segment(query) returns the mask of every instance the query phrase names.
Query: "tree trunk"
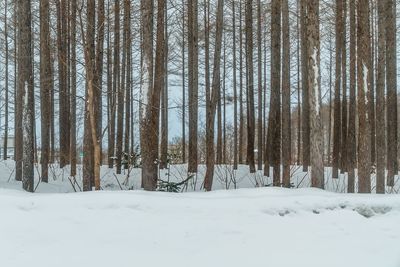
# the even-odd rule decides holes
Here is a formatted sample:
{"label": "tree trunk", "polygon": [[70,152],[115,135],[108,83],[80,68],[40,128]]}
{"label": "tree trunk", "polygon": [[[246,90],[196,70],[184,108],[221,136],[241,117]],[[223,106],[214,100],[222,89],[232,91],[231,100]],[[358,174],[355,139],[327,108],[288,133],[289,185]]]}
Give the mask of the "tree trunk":
{"label": "tree trunk", "polygon": [[321,108],[322,100],[321,102],[320,81],[320,48],[319,25],[319,0],[308,0],[307,11],[308,17],[307,25],[308,47],[308,67],[309,69],[308,76],[310,115],[311,149],[311,184],[313,187],[324,188],[324,147],[323,130],[321,116]]}
{"label": "tree trunk", "polygon": [[385,1],[378,1],[378,51],[377,74],[376,101],[376,124],[377,134],[376,138],[377,158],[376,183],[376,193],[385,193],[385,155],[386,147],[385,124],[385,59],[386,55],[385,24]]}
{"label": "tree trunk", "polygon": [[48,182],[48,170],[50,147],[50,104],[51,82],[51,63],[50,46],[51,38],[50,40],[49,1],[45,0],[40,2],[40,79],[41,117],[41,144],[42,142],[41,151],[41,174],[43,182]]}
{"label": "tree trunk", "polygon": [[[115,36],[116,47],[115,48],[118,52],[116,56],[114,63],[117,70],[118,76],[115,78],[118,80],[117,97],[117,124],[116,147],[116,173],[121,174],[123,151],[122,152],[123,145],[123,132],[124,106],[125,84],[126,58],[126,21],[126,11],[124,17],[123,33],[122,62],[119,61],[120,42],[119,33],[120,2],[117,0],[115,2],[116,31]],[[122,66],[122,72],[120,72],[120,63]]]}
{"label": "tree trunk", "polygon": [[23,106],[22,113],[22,119],[19,123],[20,127],[22,127],[23,139],[23,168],[22,183],[23,189],[29,192],[34,192],[34,95],[32,63],[32,45],[31,40],[32,36],[31,29],[31,1],[27,0],[18,0],[17,10],[18,14],[18,39],[19,39],[17,52],[18,64],[18,94],[19,105]]}
{"label": "tree trunk", "polygon": [[332,168],[332,178],[338,178],[338,170],[340,161],[341,139],[341,105],[340,93],[342,77],[342,73],[341,69],[342,65],[342,56],[343,34],[343,0],[336,0],[336,49],[335,72],[335,85],[334,108],[334,115],[333,138],[333,145]]}
{"label": "tree trunk", "polygon": [[257,130],[257,151],[258,149],[257,156],[257,169],[262,171],[263,157],[263,110],[262,106],[263,102],[263,98],[262,75],[262,51],[261,22],[261,1],[257,0],[257,45],[258,51],[257,55],[258,83],[258,107]]}
{"label": "tree trunk", "polygon": [[164,65],[164,72],[162,76],[164,77],[164,87],[162,88],[161,99],[161,135],[160,158],[160,168],[163,169],[167,168],[168,164],[168,36],[167,5],[167,1],[165,4],[164,16],[166,20],[164,24],[164,33],[165,39],[164,46],[165,44],[164,51],[165,56]]}
{"label": "tree trunk", "polygon": [[289,17],[289,13],[288,0],[284,0],[282,3],[282,17],[283,15],[282,26],[283,62],[282,69],[282,150],[283,172],[283,187],[290,187],[290,175],[291,153],[291,115],[290,100],[291,96],[290,83],[290,36]]}
{"label": "tree trunk", "polygon": [[57,1],[57,12],[58,16],[57,23],[57,32],[58,54],[58,63],[59,85],[59,135],[60,149],[59,153],[60,157],[60,168],[62,168],[69,163],[69,157],[70,139],[69,132],[70,134],[69,120],[69,94],[67,85],[67,9],[66,0],[60,0],[60,2]]}
{"label": "tree trunk", "polygon": [[[85,98],[89,100],[85,102],[84,130],[83,159],[83,191],[90,191],[94,185],[95,181],[95,172],[94,151],[93,132],[92,134],[93,128],[91,122],[91,109],[95,113],[95,108],[90,106],[95,104],[93,95],[93,101],[89,103],[91,96],[88,94],[96,94],[91,90],[94,90],[95,53],[95,0],[89,0],[87,3],[87,24],[86,37],[81,35],[85,40],[85,57],[89,57],[85,61],[86,65],[90,64],[90,66],[86,66],[86,74],[87,78],[86,83]],[[80,13],[80,21],[82,18]],[[82,22],[80,27],[83,27]],[[82,33],[83,29],[81,29]]]}
{"label": "tree trunk", "polygon": [[131,155],[130,150],[130,144],[131,124],[131,118],[133,119],[133,116],[131,117],[131,101],[132,79],[131,80],[132,72],[132,44],[131,21],[131,0],[125,0],[124,3],[125,4],[124,9],[127,13],[126,15],[127,19],[126,23],[127,23],[126,29],[127,29],[126,43],[127,51],[126,68],[126,75],[125,108],[125,122],[124,145],[124,151],[125,159],[124,170],[129,168],[130,159]]}
{"label": "tree trunk", "polygon": [[239,164],[243,164],[244,162],[243,155],[244,147],[243,149],[244,143],[244,129],[245,121],[243,107],[243,53],[243,49],[242,16],[242,1],[239,1],[239,70],[240,68],[239,77],[239,136],[238,147],[238,160]]}
{"label": "tree trunk", "polygon": [[346,56],[347,58],[346,49],[346,19],[347,9],[346,0],[343,0],[343,4],[342,27],[342,41],[341,48],[342,78],[342,91],[341,114],[341,136],[340,161],[340,165],[341,173],[343,173],[347,170],[345,153],[347,148],[347,63]]}
{"label": "tree trunk", "polygon": [[302,112],[302,138],[303,166],[303,171],[306,172],[310,163],[310,126],[309,101],[308,78],[308,70],[307,63],[308,59],[307,50],[307,37],[306,22],[307,10],[306,6],[307,2],[306,0],[300,0],[301,2],[300,12],[301,34],[301,62],[302,84],[302,106],[303,104]]}
{"label": "tree trunk", "polygon": [[157,186],[158,172],[157,164],[158,154],[158,120],[159,102],[153,100],[153,16],[153,12],[154,6],[153,1],[145,0],[141,0],[142,14],[142,29],[143,39],[142,43],[143,59],[143,80],[141,120],[141,145],[142,167],[142,185],[145,190],[155,190]]}
{"label": "tree trunk", "polygon": [[347,153],[348,178],[347,193],[354,193],[355,189],[355,170],[357,162],[357,158],[356,135],[356,115],[357,111],[356,104],[356,30],[355,1],[350,1],[350,71],[350,87],[349,110],[349,120],[348,131],[347,144],[348,142]]}
{"label": "tree trunk", "polygon": [[3,149],[3,159],[7,161],[8,155],[7,156],[8,150],[8,134],[9,128],[8,130],[9,121],[8,123],[9,117],[9,83],[8,70],[9,58],[8,37],[8,5],[8,1],[5,1],[5,20],[4,24],[5,52],[5,122]]}
{"label": "tree trunk", "polygon": [[357,27],[357,59],[358,94],[358,115],[359,119],[358,150],[358,193],[367,193],[371,192],[371,188],[370,167],[371,163],[370,142],[371,142],[370,135],[370,122],[367,114],[369,106],[368,105],[368,96],[370,89],[369,77],[370,65],[370,51],[369,20],[369,9],[368,0],[359,0],[357,3],[357,16],[358,20]]}
{"label": "tree trunk", "polygon": [[247,77],[248,81],[247,88],[247,156],[248,164],[250,169],[250,173],[254,173],[256,171],[255,166],[254,152],[255,144],[254,146],[255,132],[255,122],[254,99],[254,84],[253,61],[253,4],[253,0],[246,0],[246,14],[245,18],[246,36],[246,51]]}
{"label": "tree trunk", "polygon": [[18,51],[20,46],[21,38],[19,24],[17,18],[19,18],[19,10],[21,6],[24,1],[15,1],[14,22],[14,86],[14,92],[15,98],[14,102],[15,116],[14,126],[15,144],[14,152],[15,168],[15,181],[22,181],[23,169],[22,171],[23,149],[23,135],[22,130],[23,108],[23,95],[20,89],[19,80],[20,77],[18,72],[20,67],[21,61],[18,56],[20,51]]}
{"label": "tree trunk", "polygon": [[187,4],[188,6],[188,43],[189,57],[188,61],[189,75],[189,139],[188,172],[193,173],[197,173],[197,165],[198,155],[197,151],[198,117],[198,24],[198,4],[197,0],[188,0]]}
{"label": "tree trunk", "polygon": [[[233,46],[232,50],[233,56],[233,78],[234,110],[234,135],[233,154],[234,158],[233,165],[233,169],[236,170],[238,169],[238,119],[237,108],[238,104],[237,89],[237,82],[236,73],[237,69],[236,48],[236,23],[235,0],[232,0],[232,16],[233,38]],[[261,151],[258,152],[261,153]]]}
{"label": "tree trunk", "polygon": [[397,175],[398,171],[397,150],[398,145],[397,122],[397,78],[396,71],[397,67],[396,60],[396,31],[395,2],[392,0],[388,0],[386,3],[385,15],[386,19],[386,74],[387,100],[387,161],[388,169],[387,186],[394,186],[394,175]]}
{"label": "tree trunk", "polygon": [[221,50],[222,45],[223,23],[223,12],[224,0],[218,0],[217,14],[216,33],[214,60],[213,75],[211,93],[209,101],[209,111],[207,115],[208,124],[210,127],[206,129],[207,133],[206,140],[207,144],[206,167],[206,172],[204,182],[204,189],[207,191],[211,191],[212,189],[214,170],[214,131],[215,113],[217,105],[218,99],[218,95],[220,84],[220,72]]}
{"label": "tree trunk", "polygon": [[77,7],[77,1],[73,0],[71,4],[71,31],[70,35],[71,41],[70,39],[71,47],[71,78],[70,87],[71,91],[70,102],[70,118],[71,126],[70,131],[71,129],[70,136],[70,150],[71,176],[75,177],[77,173],[77,161],[76,138],[76,81],[77,83],[76,74],[76,33],[77,29],[76,25]]}
{"label": "tree trunk", "polygon": [[281,103],[280,99],[281,91],[281,23],[281,1],[275,0],[271,4],[271,67],[271,104],[269,120],[269,134],[271,139],[269,148],[271,151],[271,163],[273,167],[273,182],[274,186],[279,186],[281,183],[280,173],[281,155]]}
{"label": "tree trunk", "polygon": [[[184,1],[186,0],[182,0],[182,163],[186,163],[186,120],[186,101],[185,96],[186,98],[185,87],[185,11],[184,13],[185,6]],[[205,36],[205,42],[207,45],[207,36]],[[207,52],[207,48],[205,48],[206,50],[206,54]]]}

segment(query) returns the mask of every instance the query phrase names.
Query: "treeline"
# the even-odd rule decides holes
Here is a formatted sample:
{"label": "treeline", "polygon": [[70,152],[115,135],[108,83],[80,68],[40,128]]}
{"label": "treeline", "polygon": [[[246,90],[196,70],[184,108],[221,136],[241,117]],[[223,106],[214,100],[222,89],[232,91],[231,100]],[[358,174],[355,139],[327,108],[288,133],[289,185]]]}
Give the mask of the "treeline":
{"label": "treeline", "polygon": [[[139,158],[142,171],[142,187],[146,190],[157,190],[159,168],[166,168],[170,161],[171,151],[179,147],[180,162],[188,163],[188,173],[197,173],[199,163],[207,165],[203,188],[209,192],[212,188],[215,164],[232,164],[235,170],[239,164],[248,164],[250,173],[261,171],[264,175],[273,177],[273,186],[290,187],[290,167],[294,164],[303,165],[303,172],[309,171],[312,187],[325,188],[325,167],[332,166],[334,179],[347,172],[347,192],[371,192],[371,172],[376,165],[376,193],[385,193],[386,186],[393,187],[398,170],[396,22],[396,4],[394,0],[336,0],[328,3],[316,0],[203,0],[137,0],[4,0],[3,5],[4,81],[5,117],[3,155],[7,159],[7,143],[10,126],[9,96],[14,96],[15,180],[22,180],[25,191],[34,191],[34,162],[40,162],[42,183],[48,181],[50,164],[59,163],[60,168],[70,165],[70,177],[76,177],[79,156],[82,152],[83,190],[101,189],[100,168],[105,163],[118,174],[127,169]],[[181,130],[179,145],[169,143],[170,111],[180,114]],[[14,76],[14,89],[8,82]],[[171,106],[172,98],[178,105]]]}

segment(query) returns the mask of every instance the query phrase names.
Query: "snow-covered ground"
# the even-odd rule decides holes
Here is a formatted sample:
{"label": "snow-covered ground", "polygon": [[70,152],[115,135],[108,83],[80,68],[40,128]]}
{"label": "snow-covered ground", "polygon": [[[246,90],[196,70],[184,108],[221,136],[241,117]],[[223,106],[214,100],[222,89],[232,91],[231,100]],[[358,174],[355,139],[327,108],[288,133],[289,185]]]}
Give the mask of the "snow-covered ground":
{"label": "snow-covered ground", "polygon": [[300,189],[258,188],[202,193],[198,192],[178,194],[156,192],[152,193],[140,191],[78,193],[74,194],[33,194],[7,189],[0,189],[0,266],[13,267],[25,266],[42,267],[112,266],[125,267],[137,266],[194,267],[214,266],[241,267],[245,266],[330,267],[377,267],[400,267],[400,195],[354,195],[331,193],[313,189]]}
{"label": "snow-covered ground", "polygon": [[[308,174],[302,172],[300,167],[292,167],[292,182],[297,189],[288,189],[265,187],[271,183],[271,178],[263,177],[262,173],[248,174],[247,166],[242,166],[234,173],[229,166],[217,166],[213,192],[192,192],[200,191],[205,168],[201,165],[198,176],[193,178],[183,190],[184,194],[129,190],[140,188],[140,169],[118,175],[106,167],[102,168],[102,191],[85,193],[71,193],[79,190],[81,179],[78,172],[76,183],[68,177],[68,169],[51,168],[49,184],[39,183],[39,167],[36,174],[36,194],[22,192],[20,182],[14,181],[14,165],[12,161],[0,162],[0,266],[11,267],[27,266],[38,267],[104,267],[108,266],[127,267],[135,266],[146,267],[206,267],[266,266],[277,267],[377,267],[400,267],[400,194],[376,195],[341,194],[346,190],[346,176],[342,175],[339,179],[329,178],[330,169],[326,170],[326,187],[330,192],[309,188]],[[170,172],[163,171],[159,174],[163,180],[181,181],[187,178],[186,167],[182,165],[171,166]],[[396,176],[396,186],[386,191],[393,193],[399,192],[399,182]],[[237,190],[222,190],[234,188],[236,183]]]}
{"label": "snow-covered ground", "polygon": [[[232,165],[217,165],[215,168],[213,190],[243,188],[265,187],[272,185],[272,177],[265,177],[262,170],[252,174],[249,173],[249,167],[245,165],[240,165],[238,171],[233,171]],[[68,176],[70,172],[68,166],[62,169],[58,168],[56,164],[49,167],[49,184],[40,183],[40,166],[36,164],[35,177],[35,192],[42,193],[67,193],[80,191],[82,183],[82,167],[78,164],[75,181]],[[133,190],[140,189],[141,183],[141,170],[137,168],[129,170],[122,170],[122,174],[115,175],[115,169],[110,169],[106,166],[101,166],[101,186],[103,190]],[[14,163],[11,159],[7,161],[0,161],[0,188],[21,189],[21,182],[14,181]],[[347,189],[347,173],[343,174],[339,174],[339,179],[332,179],[332,168],[325,168],[325,190],[340,193],[346,193]],[[171,181],[180,182],[188,178],[187,169],[187,165],[171,165],[169,170],[160,170],[160,178],[166,181]],[[301,166],[291,166],[291,179],[292,185],[296,188],[309,188],[311,184],[309,172],[303,172]],[[183,192],[201,191],[206,169],[204,165],[199,165],[198,172],[186,185],[181,188]],[[386,193],[400,193],[400,179],[398,175],[395,178],[395,186],[386,188]],[[375,175],[371,174],[372,186],[372,192],[375,192]],[[274,174],[271,167],[270,175]]]}

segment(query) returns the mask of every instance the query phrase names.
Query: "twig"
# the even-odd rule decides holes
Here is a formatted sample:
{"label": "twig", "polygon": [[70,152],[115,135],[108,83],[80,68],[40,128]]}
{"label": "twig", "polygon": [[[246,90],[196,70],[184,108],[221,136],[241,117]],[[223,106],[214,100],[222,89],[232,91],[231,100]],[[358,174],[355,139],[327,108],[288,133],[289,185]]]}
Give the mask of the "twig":
{"label": "twig", "polygon": [[121,190],[123,190],[123,189],[116,175],[115,174],[114,172],[113,175],[117,181],[118,184]]}

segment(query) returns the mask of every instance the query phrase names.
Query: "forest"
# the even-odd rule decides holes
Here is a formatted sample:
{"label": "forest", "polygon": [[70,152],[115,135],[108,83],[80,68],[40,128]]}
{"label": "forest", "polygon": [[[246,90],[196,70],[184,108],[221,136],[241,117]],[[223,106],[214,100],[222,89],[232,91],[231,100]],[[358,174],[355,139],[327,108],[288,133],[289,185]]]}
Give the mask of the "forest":
{"label": "forest", "polygon": [[11,267],[244,267],[266,267],[400,267],[400,207],[399,148],[398,41],[400,26],[399,0],[40,0],[0,0],[0,266]]}
{"label": "forest", "polygon": [[[54,169],[64,170],[73,187],[77,186],[83,191],[102,189],[102,170],[108,168],[115,175],[126,174],[128,179],[132,170],[139,167],[140,188],[151,191],[160,189],[160,185],[176,186],[164,180],[160,172],[178,164],[186,175],[177,182],[181,185],[200,175],[203,180],[199,188],[208,191],[212,190],[216,168],[222,166],[235,176],[238,169],[270,182],[255,183],[259,186],[298,187],[293,181],[295,172],[304,174],[312,187],[325,188],[328,180],[342,179],[346,185],[342,192],[377,193],[398,192],[398,170],[397,45],[397,14],[395,1],[360,0],[356,1],[250,0],[242,1],[154,0],[85,0],[2,0],[1,5],[1,111],[2,159],[14,161],[13,179],[21,181],[25,191],[34,192],[36,183],[48,183]],[[14,144],[11,152],[9,141]]]}

